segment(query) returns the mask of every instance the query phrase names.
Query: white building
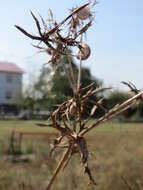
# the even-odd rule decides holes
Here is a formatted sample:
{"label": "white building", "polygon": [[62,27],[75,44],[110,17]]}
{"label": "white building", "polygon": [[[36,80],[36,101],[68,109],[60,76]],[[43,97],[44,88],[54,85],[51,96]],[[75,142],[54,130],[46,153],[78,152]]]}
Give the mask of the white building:
{"label": "white building", "polygon": [[5,104],[16,104],[20,101],[22,90],[22,80],[23,70],[16,65],[12,63],[6,62],[0,62],[0,105]]}

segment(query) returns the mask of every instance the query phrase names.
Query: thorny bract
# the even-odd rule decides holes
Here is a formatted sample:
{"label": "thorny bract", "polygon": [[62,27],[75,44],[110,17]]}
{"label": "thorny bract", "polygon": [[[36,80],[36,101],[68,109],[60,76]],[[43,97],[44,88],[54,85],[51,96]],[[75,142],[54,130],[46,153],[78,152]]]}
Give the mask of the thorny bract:
{"label": "thorny bract", "polygon": [[[79,7],[73,8],[69,14],[64,20],[59,23],[55,20],[54,16],[51,10],[49,10],[49,17],[47,22],[40,16],[41,21],[39,21],[32,11],[31,14],[35,22],[39,35],[33,35],[29,33],[24,29],[16,25],[16,28],[21,31],[25,35],[33,40],[39,43],[33,46],[44,51],[49,54],[50,58],[48,62],[51,66],[52,72],[55,70],[59,60],[63,55],[67,57],[69,65],[69,72],[63,62],[63,68],[66,73],[73,90],[73,97],[70,99],[68,99],[60,105],[57,108],[50,116],[50,123],[38,124],[40,126],[46,127],[50,126],[58,130],[60,135],[54,141],[50,156],[56,148],[65,148],[65,151],[55,170],[53,175],[46,189],[49,190],[55,179],[58,173],[61,169],[66,167],[72,156],[79,154],[81,158],[81,162],[84,168],[84,172],[88,175],[90,184],[97,185],[91,173],[91,171],[88,165],[88,153],[87,144],[86,140],[84,136],[92,129],[98,126],[108,120],[123,112],[142,98],[143,93],[136,89],[136,87],[131,83],[123,82],[123,84],[127,85],[135,95],[131,98],[121,104],[116,104],[113,108],[109,110],[105,110],[102,105],[103,99],[99,99],[93,106],[90,113],[89,112],[89,116],[85,121],[83,114],[86,108],[86,105],[91,96],[95,95],[111,88],[98,88],[94,89],[93,84],[83,87],[80,81],[82,72],[82,62],[88,59],[91,53],[91,50],[89,46],[85,41],[85,34],[92,25],[94,18],[92,10],[96,2],[89,2]],[[98,107],[102,108],[104,110],[104,114],[93,124],[89,124],[90,116],[93,115]],[[73,68],[71,62],[71,58],[73,55],[79,61],[79,65],[78,76],[73,72]],[[71,54],[70,48],[77,48],[77,54]]]}

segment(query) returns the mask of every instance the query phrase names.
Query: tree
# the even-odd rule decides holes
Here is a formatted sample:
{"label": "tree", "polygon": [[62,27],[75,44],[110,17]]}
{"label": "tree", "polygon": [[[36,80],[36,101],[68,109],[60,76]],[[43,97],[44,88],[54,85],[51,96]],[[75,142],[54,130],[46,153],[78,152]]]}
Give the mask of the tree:
{"label": "tree", "polygon": [[110,108],[114,106],[118,103],[122,103],[123,102],[129,98],[129,94],[125,92],[116,90],[112,92],[112,94],[111,92],[107,98],[107,107]]}
{"label": "tree", "polygon": [[[64,56],[62,56],[60,60],[59,59],[56,67],[57,67],[54,75],[51,81],[51,76],[50,72],[51,72],[50,68],[46,66],[47,67],[43,66],[41,69],[41,71],[38,79],[34,86],[35,91],[37,98],[37,107],[41,108],[39,109],[44,109],[48,108],[49,110],[53,110],[53,105],[61,104],[64,101],[69,97],[69,98],[73,96],[73,92],[72,87],[69,80],[71,80],[67,77],[66,73],[69,69],[68,59],[67,59],[66,55]],[[81,83],[82,87],[84,87],[89,84],[94,83],[93,87],[95,88],[96,87],[102,85],[102,81],[92,76],[89,69],[87,68],[83,68],[82,71],[81,79]],[[73,59],[70,56],[71,60],[71,63],[73,68],[73,72],[76,73],[78,72],[78,68]],[[65,65],[64,69],[63,70],[63,65]],[[96,97],[92,98],[95,99],[95,98]]]}

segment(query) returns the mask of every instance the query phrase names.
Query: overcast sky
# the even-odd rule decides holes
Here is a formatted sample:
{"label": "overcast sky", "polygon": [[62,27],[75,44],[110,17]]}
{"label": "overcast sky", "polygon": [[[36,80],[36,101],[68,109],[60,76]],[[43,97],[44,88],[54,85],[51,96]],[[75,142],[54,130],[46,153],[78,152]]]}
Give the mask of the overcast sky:
{"label": "overcast sky", "polygon": [[[112,85],[118,89],[121,80],[134,82],[139,88],[143,88],[143,0],[99,0],[94,9],[96,16],[96,21],[95,23],[87,34],[88,38],[87,39],[88,43],[92,49],[92,54],[85,66],[90,68],[93,75],[104,80],[104,83],[108,85]],[[31,10],[36,14],[40,13],[45,18],[47,18],[47,14],[48,8],[51,8],[59,21],[68,14],[69,9],[88,1],[74,0],[19,0],[5,0],[1,1],[0,12],[0,25],[1,23],[0,32],[0,61],[7,61],[14,62],[23,68],[26,73],[30,73],[34,70],[34,74],[39,72],[41,65],[47,61],[47,57],[43,54],[34,54],[38,51],[29,44],[32,42],[14,28],[15,24],[22,26],[30,32],[34,33],[36,30],[34,23],[29,12]]]}

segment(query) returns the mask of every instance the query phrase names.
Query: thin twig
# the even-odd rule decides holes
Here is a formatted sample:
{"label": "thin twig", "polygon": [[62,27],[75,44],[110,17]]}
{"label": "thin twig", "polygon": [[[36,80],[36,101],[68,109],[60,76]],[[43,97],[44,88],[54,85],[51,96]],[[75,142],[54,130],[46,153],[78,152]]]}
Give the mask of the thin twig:
{"label": "thin twig", "polygon": [[32,35],[25,30],[21,27],[17,25],[14,26],[19,30],[25,35],[30,38],[34,40],[38,40],[39,41],[40,40],[41,42],[41,37],[35,36]]}
{"label": "thin twig", "polygon": [[106,119],[107,120],[111,119],[127,109],[133,104],[137,102],[135,101],[140,98],[141,98],[142,94],[143,96],[143,91],[142,91],[133,97],[124,102],[118,106],[117,105],[115,110],[114,108],[116,107],[114,107],[110,110],[103,116],[98,119],[97,122],[83,130],[79,135],[83,136],[84,135],[89,131],[94,128],[98,126],[98,125],[103,123]]}
{"label": "thin twig", "polygon": [[66,46],[66,53],[69,65],[70,69],[70,71],[73,83],[74,89],[74,93],[76,88],[76,83],[74,74],[72,65],[70,56],[69,56],[68,52],[68,48]]}
{"label": "thin twig", "polygon": [[126,179],[124,178],[126,177],[121,176],[121,178],[123,182],[128,188],[129,190],[133,190],[133,189]]}
{"label": "thin twig", "polygon": [[30,11],[31,14],[35,22],[40,36],[43,37],[43,35],[41,31],[41,27],[40,24],[38,20],[32,11]]}
{"label": "thin twig", "polygon": [[60,171],[62,169],[63,165],[67,159],[69,154],[71,150],[71,146],[68,147],[68,148],[64,153],[56,168],[52,177],[46,189],[46,190],[50,190],[53,183],[57,175]]}
{"label": "thin twig", "polygon": [[[79,91],[80,88],[81,78],[82,64],[82,56],[80,56],[80,61],[78,74],[78,78],[77,87]],[[81,33],[80,40],[81,45],[82,44],[83,36]],[[82,26],[79,27],[82,28]]]}

